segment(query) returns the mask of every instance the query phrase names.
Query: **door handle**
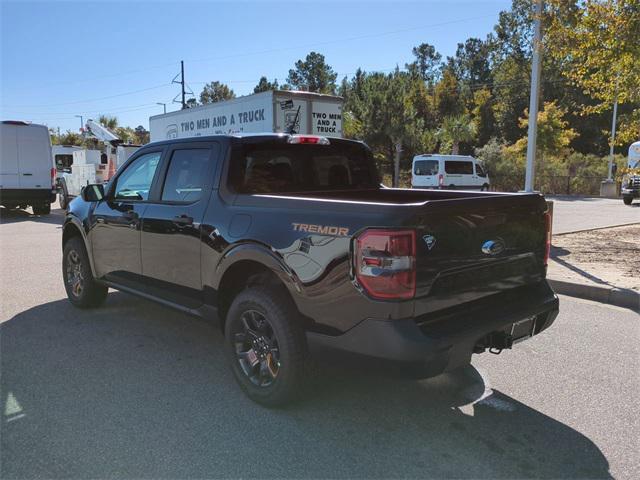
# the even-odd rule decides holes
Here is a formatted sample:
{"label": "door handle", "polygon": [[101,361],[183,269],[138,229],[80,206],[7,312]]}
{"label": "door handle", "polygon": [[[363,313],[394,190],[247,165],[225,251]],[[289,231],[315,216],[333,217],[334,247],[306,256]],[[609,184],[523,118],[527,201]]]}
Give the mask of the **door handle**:
{"label": "door handle", "polygon": [[185,214],[184,214],[174,217],[173,222],[173,223],[184,226],[193,225],[193,218]]}

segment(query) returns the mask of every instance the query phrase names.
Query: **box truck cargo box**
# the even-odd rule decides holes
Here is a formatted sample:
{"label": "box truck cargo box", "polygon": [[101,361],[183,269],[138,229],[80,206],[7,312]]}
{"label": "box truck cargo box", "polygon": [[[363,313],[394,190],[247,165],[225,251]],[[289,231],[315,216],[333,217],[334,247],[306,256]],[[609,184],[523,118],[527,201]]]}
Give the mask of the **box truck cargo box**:
{"label": "box truck cargo box", "polygon": [[150,117],[150,138],[152,142],[171,139],[221,134],[260,133],[272,132],[312,134],[333,137],[342,137],[342,112],[343,98],[335,96],[306,92],[277,90],[260,93]]}

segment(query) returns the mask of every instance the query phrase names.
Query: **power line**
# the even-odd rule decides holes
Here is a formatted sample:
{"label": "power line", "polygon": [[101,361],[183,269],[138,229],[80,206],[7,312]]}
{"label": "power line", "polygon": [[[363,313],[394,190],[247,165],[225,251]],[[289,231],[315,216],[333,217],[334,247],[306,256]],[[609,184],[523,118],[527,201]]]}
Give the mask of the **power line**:
{"label": "power line", "polygon": [[[432,28],[482,19],[496,16],[492,14],[480,16],[453,20],[431,24],[388,31],[349,37],[321,42],[316,42],[290,47],[286,47],[234,54],[196,59],[188,60],[192,63],[204,63],[215,60],[220,60],[236,58],[301,49],[340,43],[357,40],[386,36],[413,31],[421,30],[427,28]],[[103,75],[74,80],[54,82],[49,82],[40,86],[44,87],[46,86],[74,84],[93,81],[108,78],[114,78],[143,72],[154,69],[177,65],[177,61],[158,65],[148,66],[129,71]],[[39,88],[31,86],[30,89]]]}
{"label": "power line", "polygon": [[91,99],[75,101],[71,102],[64,102],[55,104],[35,105],[24,105],[20,106],[12,105],[4,105],[4,108],[18,107],[19,108],[33,108],[62,106],[69,105],[73,105],[85,103],[90,103],[98,101],[121,97],[143,92],[157,89],[168,86],[170,84],[164,83],[162,84],[146,88],[135,90],[113,95]]}
{"label": "power line", "polygon": [[383,32],[366,34],[358,36],[347,37],[340,39],[330,40],[322,42],[318,42],[288,47],[284,47],[244,53],[240,54],[234,54],[196,59],[189,60],[190,63],[199,63],[208,62],[214,60],[220,60],[244,57],[248,56],[268,54],[314,47],[351,41],[386,36],[429,28],[434,28],[447,25],[477,20],[485,18],[494,17],[494,14],[454,20],[419,26]]}

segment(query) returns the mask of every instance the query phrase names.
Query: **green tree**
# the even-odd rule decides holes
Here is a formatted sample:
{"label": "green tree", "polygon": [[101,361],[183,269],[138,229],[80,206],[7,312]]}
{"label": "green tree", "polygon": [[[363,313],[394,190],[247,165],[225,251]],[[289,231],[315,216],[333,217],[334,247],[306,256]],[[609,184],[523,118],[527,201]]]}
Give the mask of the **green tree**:
{"label": "green tree", "polygon": [[142,145],[149,143],[150,139],[150,132],[145,129],[142,125],[140,125],[134,129],[134,131],[136,139],[136,143]]}
{"label": "green tree", "polygon": [[261,93],[261,92],[277,90],[279,89],[279,84],[276,78],[273,82],[269,82],[266,76],[262,76],[257,84],[254,88],[254,93]]}
{"label": "green tree", "polygon": [[208,104],[231,99],[236,98],[235,92],[225,84],[218,81],[213,81],[205,85],[200,95],[200,104]]}
{"label": "green tree", "polygon": [[119,123],[117,117],[103,114],[101,114],[98,118],[98,123],[99,123],[103,126],[111,130],[115,130],[119,125]]}
{"label": "green tree", "polygon": [[473,97],[473,103],[472,114],[473,120],[477,134],[477,140],[479,145],[485,145],[491,138],[496,136],[496,124],[493,106],[494,102],[493,96],[488,88],[482,88],[474,92]]}
{"label": "green tree", "polygon": [[640,106],[640,39],[640,3],[636,0],[584,0],[578,1],[550,0],[545,32],[546,51],[560,63],[563,75],[598,103],[583,106],[585,112],[608,111],[616,98],[620,104],[633,103]]}
{"label": "green tree", "polygon": [[441,68],[441,62],[442,58],[441,54],[437,52],[434,46],[427,43],[423,43],[416,47],[413,47],[412,52],[415,57],[414,62],[405,65],[405,67],[409,72],[418,76],[431,87],[438,79]]}
{"label": "green tree", "polygon": [[493,108],[499,135],[504,140],[508,143],[513,143],[521,137],[523,132],[519,119],[523,114],[528,105],[529,101],[530,70],[526,61],[515,57],[508,57],[494,68],[493,73],[494,78],[493,93],[495,100]]}
{"label": "green tree", "polygon": [[[538,112],[537,123],[537,140],[536,144],[538,167],[542,173],[545,167],[545,158],[549,156],[560,157],[567,156],[570,152],[569,146],[571,142],[577,135],[575,131],[569,127],[569,123],[563,118],[567,115],[567,110],[560,107],[554,102],[544,102],[543,109]],[[525,136],[517,141],[510,149],[522,155],[527,151],[527,137]],[[524,131],[529,127],[528,109],[520,120],[520,126]]]}
{"label": "green tree", "polygon": [[461,98],[459,88],[458,81],[454,73],[451,68],[447,67],[443,71],[442,79],[436,85],[434,91],[434,98],[435,108],[439,119],[443,119],[447,117],[459,115],[464,112],[464,105]]}
{"label": "green tree", "polygon": [[466,143],[470,142],[475,138],[476,132],[476,128],[474,122],[472,122],[468,115],[460,115],[458,116],[450,116],[445,118],[441,128],[438,133],[441,138],[447,145],[451,145],[451,154],[455,155],[459,154],[459,149],[460,143]]}
{"label": "green tree", "polygon": [[62,145],[82,146],[84,143],[84,138],[79,133],[69,130],[64,133],[59,135],[52,136],[52,140],[56,139],[51,143]]}
{"label": "green tree", "polygon": [[287,83],[299,90],[329,94],[334,94],[336,90],[336,83],[337,75],[330,66],[326,63],[324,55],[314,52],[310,52],[304,60],[298,60],[295,64],[294,70],[290,68]]}
{"label": "green tree", "polygon": [[469,38],[463,43],[458,44],[456,53],[454,57],[448,57],[447,62],[449,66],[456,76],[460,81],[474,86],[478,84],[486,85],[491,79],[490,56],[490,44],[477,38]]}

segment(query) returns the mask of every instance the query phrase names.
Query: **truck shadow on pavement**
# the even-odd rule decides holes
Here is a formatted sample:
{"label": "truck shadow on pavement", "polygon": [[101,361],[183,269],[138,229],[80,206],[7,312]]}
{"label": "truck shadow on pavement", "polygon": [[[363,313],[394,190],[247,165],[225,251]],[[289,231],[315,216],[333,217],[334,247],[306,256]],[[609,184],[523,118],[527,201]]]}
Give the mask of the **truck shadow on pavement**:
{"label": "truck shadow on pavement", "polygon": [[77,310],[64,300],[44,304],[21,313],[0,325],[2,413],[2,478],[94,478],[98,477],[137,478],[255,477],[266,478],[395,478],[399,477],[514,478],[610,478],[607,460],[593,442],[575,430],[496,390],[487,390],[480,374],[472,367],[429,380],[394,379],[333,365],[318,367],[317,378],[303,402],[285,409],[269,410],[251,403],[236,386],[222,353],[222,337],[217,326],[121,293],[111,293],[104,308],[92,311]]}
{"label": "truck shadow on pavement", "polygon": [[50,215],[36,215],[21,209],[11,210],[4,208],[0,208],[0,224],[6,224],[30,221],[41,223],[56,224],[62,225],[63,221],[64,221],[65,211],[61,209],[52,209]]}

